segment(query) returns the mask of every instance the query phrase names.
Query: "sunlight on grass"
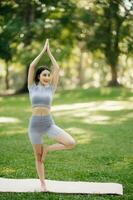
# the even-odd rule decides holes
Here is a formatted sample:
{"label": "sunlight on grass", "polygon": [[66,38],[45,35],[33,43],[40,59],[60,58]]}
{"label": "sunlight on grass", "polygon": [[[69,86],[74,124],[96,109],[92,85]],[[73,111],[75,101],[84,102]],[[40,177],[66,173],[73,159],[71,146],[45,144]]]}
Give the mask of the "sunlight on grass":
{"label": "sunlight on grass", "polygon": [[0,97],[0,101],[3,101],[5,99],[2,97]]}
{"label": "sunlight on grass", "polygon": [[[76,103],[69,105],[64,104],[66,105],[53,106],[52,109],[53,113],[54,111],[54,116],[61,117],[66,117],[70,116],[73,118],[80,118],[80,122],[86,123],[89,124],[109,124],[121,122],[125,121],[128,119],[133,117],[132,113],[130,113],[122,115],[118,118],[116,114],[116,116],[111,116],[109,115],[110,113],[104,114],[100,113],[100,114],[97,112],[104,111],[111,111],[109,112],[117,111],[132,110],[133,108],[133,103],[129,101],[101,101],[97,102],[93,101],[94,102],[82,103]],[[117,121],[116,119],[117,117]]]}
{"label": "sunlight on grass", "polygon": [[133,97],[129,97],[128,99],[129,101],[133,101]]}
{"label": "sunlight on grass", "polygon": [[109,124],[109,120],[111,120],[111,118],[107,116],[99,115],[94,115],[96,116],[91,116],[85,119],[83,119],[83,123],[84,122],[88,123],[93,124],[91,123],[96,124],[105,124],[107,121]]}
{"label": "sunlight on grass", "polygon": [[17,123],[21,121],[17,118],[9,117],[0,117],[0,123]]}
{"label": "sunlight on grass", "polygon": [[112,171],[119,171],[125,169],[123,170],[127,170],[127,169],[130,165],[132,169],[132,163],[133,161],[131,157],[125,157],[121,160],[111,164]]}
{"label": "sunlight on grass", "polygon": [[68,133],[74,133],[72,134],[76,135],[77,140],[76,138],[76,140],[79,144],[88,143],[95,137],[96,137],[94,133],[90,132],[90,130],[87,132],[80,128],[72,127],[71,128],[67,128],[66,131],[70,132]]}
{"label": "sunlight on grass", "polygon": [[[19,135],[22,134],[22,135],[26,133],[27,133],[28,129],[26,128],[27,129],[22,128],[21,130],[17,127],[14,128],[18,130],[17,131],[15,130],[10,129],[12,130],[8,130],[8,132],[6,132],[6,135],[17,135],[15,134]],[[2,135],[1,133],[0,135]],[[4,134],[5,134],[5,133],[4,132]]]}
{"label": "sunlight on grass", "polygon": [[[127,198],[132,194],[132,154],[132,136],[133,128],[132,124],[133,114],[133,107],[132,94],[126,90],[102,90],[102,95],[99,89],[90,89],[86,90],[64,91],[61,95],[58,92],[51,108],[51,113],[57,125],[70,134],[75,140],[77,144],[75,148],[71,151],[67,150],[61,151],[49,152],[45,163],[46,171],[46,178],[52,179],[85,181],[118,182],[123,184]],[[0,142],[1,152],[0,175],[1,177],[24,178],[36,178],[37,176],[34,159],[34,154],[28,136],[28,130],[29,118],[31,115],[31,106],[27,94],[25,95],[19,95],[15,97],[4,98],[1,102],[1,108],[0,112],[1,116],[0,121]],[[50,138],[44,136],[43,142],[50,145],[56,142]],[[91,197],[86,196],[86,199],[90,198],[91,199],[114,199],[115,197]],[[56,199],[56,197],[53,193],[53,196],[46,196],[46,199]],[[83,197],[73,196],[69,199],[83,199]],[[31,196],[31,199],[41,199],[41,196]],[[21,200],[26,198],[25,197],[19,196]],[[4,199],[10,199],[6,195]],[[63,195],[61,199],[66,199]],[[3,193],[0,199],[3,199]]]}
{"label": "sunlight on grass", "polygon": [[15,169],[10,168],[6,167],[6,168],[1,169],[1,173],[6,174],[10,173],[15,172]]}
{"label": "sunlight on grass", "polygon": [[133,102],[127,101],[101,101],[97,102],[93,101],[94,102],[80,103],[75,103],[70,105],[66,104],[62,105],[53,106],[52,111],[69,110],[71,109],[72,110],[86,108],[84,109],[89,109],[89,111],[102,111],[100,110],[107,111],[111,111],[127,109],[133,109]]}

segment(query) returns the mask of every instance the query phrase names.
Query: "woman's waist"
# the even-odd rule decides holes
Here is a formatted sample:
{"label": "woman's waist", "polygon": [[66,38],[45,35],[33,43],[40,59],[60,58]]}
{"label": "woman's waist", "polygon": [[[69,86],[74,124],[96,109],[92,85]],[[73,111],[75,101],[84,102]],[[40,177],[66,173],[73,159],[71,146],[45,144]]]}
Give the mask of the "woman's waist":
{"label": "woman's waist", "polygon": [[38,107],[32,107],[32,115],[47,115],[51,113],[51,109],[46,107],[36,106]]}

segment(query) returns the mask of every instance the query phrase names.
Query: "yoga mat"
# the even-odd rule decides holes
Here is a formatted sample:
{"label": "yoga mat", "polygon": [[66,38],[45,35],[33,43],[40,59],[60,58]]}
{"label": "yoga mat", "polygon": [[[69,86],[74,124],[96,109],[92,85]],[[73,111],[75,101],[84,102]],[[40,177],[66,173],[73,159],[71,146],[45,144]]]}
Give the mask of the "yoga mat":
{"label": "yoga mat", "polygon": [[[61,193],[65,193],[90,194],[112,194],[123,195],[123,188],[121,184],[115,183],[104,183],[96,182],[76,181],[65,181],[51,180],[45,179],[48,191],[47,192]],[[0,192],[41,192],[40,181],[39,179],[22,179],[4,178],[0,178]]]}

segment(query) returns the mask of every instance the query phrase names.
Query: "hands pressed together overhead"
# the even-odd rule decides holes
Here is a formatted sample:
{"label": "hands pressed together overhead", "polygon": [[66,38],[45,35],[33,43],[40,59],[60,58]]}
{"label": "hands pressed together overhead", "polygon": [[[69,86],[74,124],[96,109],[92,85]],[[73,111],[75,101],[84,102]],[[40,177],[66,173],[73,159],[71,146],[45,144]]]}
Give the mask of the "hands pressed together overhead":
{"label": "hands pressed together overhead", "polygon": [[43,49],[43,53],[44,52],[50,53],[49,40],[50,39],[46,39],[45,44]]}
{"label": "hands pressed together overhead", "polygon": [[[49,57],[52,62],[53,67],[54,65],[54,69],[57,68],[55,69],[59,70],[59,66],[56,60],[52,54],[52,53],[49,46],[49,39],[47,38],[45,42],[44,46],[39,56],[39,60],[41,56],[44,55],[45,52],[47,52]],[[37,58],[37,60],[38,60],[38,59]]]}
{"label": "hands pressed together overhead", "polygon": [[[52,63],[52,66],[54,66],[54,72],[56,68],[57,69],[57,73],[59,73],[59,66],[56,60],[52,54],[49,46],[49,39],[46,39],[43,49],[41,51],[37,57],[36,55],[36,58],[31,62],[30,67],[30,71],[33,71],[28,74],[33,73],[34,68],[38,63],[41,58],[44,54],[46,52],[47,52],[50,59]],[[30,84],[30,83],[33,81],[29,81],[29,86]],[[33,77],[32,78],[33,80]]]}

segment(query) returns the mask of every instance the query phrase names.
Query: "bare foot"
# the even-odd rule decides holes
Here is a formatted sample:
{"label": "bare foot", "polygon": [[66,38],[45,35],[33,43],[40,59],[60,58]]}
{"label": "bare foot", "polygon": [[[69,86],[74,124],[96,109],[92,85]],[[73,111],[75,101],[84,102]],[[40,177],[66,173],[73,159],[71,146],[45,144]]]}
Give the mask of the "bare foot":
{"label": "bare foot", "polygon": [[41,191],[43,192],[47,192],[48,190],[45,183],[41,183]]}
{"label": "bare foot", "polygon": [[42,159],[42,163],[44,161],[48,152],[47,145],[43,145],[43,150]]}

